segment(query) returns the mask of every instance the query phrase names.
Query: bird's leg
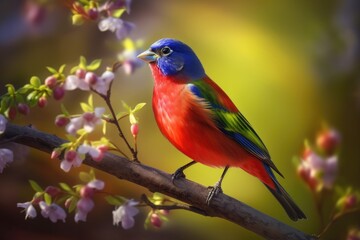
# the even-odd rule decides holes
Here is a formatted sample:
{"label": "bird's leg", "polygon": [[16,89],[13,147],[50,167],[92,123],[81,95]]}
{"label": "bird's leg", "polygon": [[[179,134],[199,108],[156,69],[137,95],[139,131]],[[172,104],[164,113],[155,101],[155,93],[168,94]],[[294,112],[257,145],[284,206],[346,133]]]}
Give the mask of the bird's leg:
{"label": "bird's leg", "polygon": [[224,177],[229,168],[229,166],[226,166],[219,180],[213,187],[208,187],[212,190],[210,190],[206,199],[206,202],[209,206],[213,197],[217,195],[218,193],[222,193],[222,190],[221,185]]}
{"label": "bird's leg", "polygon": [[175,173],[172,174],[172,182],[174,185],[174,181],[179,178],[185,178],[185,174],[183,172],[185,169],[191,166],[196,163],[196,161],[192,161],[190,162],[176,170]]}

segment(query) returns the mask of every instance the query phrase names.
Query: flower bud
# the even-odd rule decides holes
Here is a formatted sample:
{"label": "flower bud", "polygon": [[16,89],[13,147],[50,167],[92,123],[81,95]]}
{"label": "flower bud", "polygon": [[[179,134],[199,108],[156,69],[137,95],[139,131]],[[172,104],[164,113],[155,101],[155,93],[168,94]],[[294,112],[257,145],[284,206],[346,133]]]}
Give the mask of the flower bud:
{"label": "flower bud", "polygon": [[60,100],[64,97],[65,93],[65,91],[62,85],[61,86],[57,86],[53,91],[53,96],[55,100]]}
{"label": "flower bud", "polygon": [[52,197],[54,197],[58,195],[59,193],[60,195],[61,190],[59,188],[52,186],[48,186],[47,188],[46,186],[45,192],[48,194]]}
{"label": "flower bud", "polygon": [[70,122],[70,119],[64,115],[58,115],[57,117],[56,115],[55,121],[55,125],[59,127],[62,127],[66,125]]}
{"label": "flower bud", "polygon": [[51,159],[54,159],[58,157],[58,155],[59,157],[61,153],[62,152],[57,149],[54,149],[51,154]]}
{"label": "flower bud", "polygon": [[53,89],[56,85],[57,80],[54,76],[50,76],[46,78],[45,81],[45,85],[49,87],[51,89]]}
{"label": "flower bud", "polygon": [[92,198],[94,195],[94,191],[95,193],[94,189],[85,185],[86,186],[83,186],[80,190],[80,196],[83,198]]}
{"label": "flower bud", "polygon": [[130,129],[133,136],[134,137],[136,137],[137,136],[139,131],[139,127],[137,123],[131,125],[131,129]]}
{"label": "flower bud", "polygon": [[99,14],[98,15],[98,11],[97,8],[90,8],[88,11],[88,15],[91,20],[95,20],[97,19]]}
{"label": "flower bud", "polygon": [[66,152],[65,155],[65,159],[70,162],[71,162],[76,158],[77,154],[77,152],[73,150],[70,150]]}
{"label": "flower bud", "polygon": [[155,213],[152,213],[151,218],[150,216],[150,221],[153,226],[159,228],[162,226],[162,221],[159,216]]}
{"label": "flower bud", "polygon": [[347,196],[346,195],[345,203],[345,207],[346,209],[350,209],[356,206],[357,204],[357,199],[356,195],[352,194],[351,194]]}
{"label": "flower bud", "polygon": [[44,108],[47,104],[47,98],[44,96],[43,96],[39,98],[38,101],[38,105],[40,108]]}
{"label": "flower bud", "polygon": [[85,76],[85,82],[89,84],[90,85],[92,85],[96,83],[97,82],[97,78],[98,78],[96,74],[92,72],[87,72]]}
{"label": "flower bud", "polygon": [[86,74],[86,71],[83,69],[80,68],[76,70],[75,75],[80,79],[84,79]]}
{"label": "flower bud", "polygon": [[30,113],[30,109],[28,105],[24,103],[19,103],[17,106],[17,108],[18,112],[24,115],[28,115]]}
{"label": "flower bud", "polygon": [[317,147],[325,153],[329,155],[333,154],[337,148],[340,142],[340,134],[334,129],[326,129],[318,135],[316,141]]}
{"label": "flower bud", "polygon": [[16,107],[13,106],[9,108],[8,116],[10,120],[14,120],[17,114],[17,110]]}

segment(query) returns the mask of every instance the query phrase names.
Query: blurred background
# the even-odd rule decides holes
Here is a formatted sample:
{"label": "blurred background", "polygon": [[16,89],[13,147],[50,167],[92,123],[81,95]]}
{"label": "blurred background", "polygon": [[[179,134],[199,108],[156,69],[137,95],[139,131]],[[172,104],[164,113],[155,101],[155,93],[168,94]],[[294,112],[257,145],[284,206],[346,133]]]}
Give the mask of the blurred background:
{"label": "blurred background", "polygon": [[[293,157],[301,154],[305,138],[313,141],[322,124],[327,123],[341,133],[341,149],[339,157],[339,169],[336,181],[339,185],[360,188],[360,124],[360,2],[355,0],[305,1],[227,1],[205,0],[199,1],[133,0],[130,14],[125,14],[123,18],[137,24],[130,37],[144,40],[144,49],[160,38],[169,37],[181,40],[191,46],[201,60],[208,75],[224,89],[256,130],[268,147],[273,160],[285,177],[279,181],[308,216],[306,221],[292,222],[274,198],[259,181],[239,169],[230,169],[223,183],[223,189],[225,193],[281,221],[309,233],[319,233],[319,223],[310,191],[297,175]],[[59,182],[78,183],[78,171],[89,171],[86,166],[71,170],[68,175],[59,168],[59,161],[50,160],[48,155],[35,150],[13,146],[17,151],[15,161],[0,174],[0,233],[2,239],[152,239],[261,239],[256,235],[239,226],[220,219],[205,217],[183,211],[172,211],[169,217],[170,221],[160,229],[145,230],[143,226],[146,211],[136,217],[136,227],[128,231],[112,225],[112,207],[105,204],[100,197],[96,199],[96,208],[89,214],[87,223],[74,223],[72,214],[68,216],[66,223],[53,223],[40,217],[26,221],[16,203],[30,201],[33,194],[27,179],[34,179],[43,186],[55,185]],[[89,22],[80,27],[71,25],[71,14],[61,1],[55,1],[36,10],[31,0],[0,1],[0,94],[5,93],[5,83],[13,83],[17,88],[28,82],[31,76],[36,75],[43,79],[47,76],[46,65],[58,68],[61,64],[76,65],[81,54],[89,60],[99,58],[104,59],[104,66],[112,64],[121,50],[121,45],[112,33],[99,31],[96,23]],[[120,99],[132,106],[142,101],[149,104],[139,113],[140,131],[138,139],[139,159],[143,163],[170,173],[191,160],[175,149],[160,133],[153,118],[151,107],[152,77],[148,66],[143,66],[128,76],[119,68],[114,85],[113,103],[116,109],[123,111]],[[54,117],[60,113],[60,104],[52,99],[45,110],[34,108],[28,118],[18,117],[16,122],[20,124],[32,124],[38,129],[64,137],[64,130],[54,126]],[[106,181],[106,191],[137,199],[142,193],[150,193],[145,189],[97,171],[97,177]],[[345,239],[350,228],[360,226],[360,213],[353,213],[335,223],[323,239]],[[206,186],[213,185],[218,179],[222,171],[201,165],[196,165],[185,172],[188,178]],[[64,103],[71,113],[80,112],[80,106],[75,103],[86,100],[87,96],[83,91],[66,92]],[[108,137],[117,142],[118,136],[109,131]],[[123,121],[124,130],[129,129],[128,122]],[[95,99],[98,105],[104,105],[99,99]]]}

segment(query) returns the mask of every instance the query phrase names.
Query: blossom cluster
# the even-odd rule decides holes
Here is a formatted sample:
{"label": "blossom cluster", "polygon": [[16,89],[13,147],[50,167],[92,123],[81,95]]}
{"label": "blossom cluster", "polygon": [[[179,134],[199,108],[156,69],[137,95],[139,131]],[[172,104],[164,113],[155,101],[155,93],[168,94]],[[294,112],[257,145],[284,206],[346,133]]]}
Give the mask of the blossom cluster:
{"label": "blossom cluster", "polygon": [[[4,168],[6,167],[6,165],[12,162],[14,157],[13,154],[13,153],[10,149],[4,148],[0,148],[0,173],[2,173]],[[0,136],[4,133],[6,129],[7,120],[1,113],[0,115]]]}

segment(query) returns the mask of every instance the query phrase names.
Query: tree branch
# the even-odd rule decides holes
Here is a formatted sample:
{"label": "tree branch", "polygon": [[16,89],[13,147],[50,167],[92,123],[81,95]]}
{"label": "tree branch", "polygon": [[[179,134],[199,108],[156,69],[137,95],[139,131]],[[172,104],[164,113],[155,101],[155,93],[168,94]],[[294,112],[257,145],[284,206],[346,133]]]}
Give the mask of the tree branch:
{"label": "tree branch", "polygon": [[[113,154],[106,154],[105,158],[100,162],[96,162],[90,159],[86,159],[84,163],[92,167],[108,173],[121,179],[124,179],[144,187],[153,192],[159,192],[179,200],[188,204],[195,209],[199,209],[204,215],[222,218],[237,224],[267,239],[280,239],[297,240],[301,239],[308,240],[317,238],[302,232],[254,209],[239,201],[224,194],[220,193],[213,198],[210,205],[207,205],[205,201],[208,194],[208,188],[186,179],[178,179],[175,186],[171,180],[171,175],[159,170],[142,164],[138,164]],[[44,152],[51,153],[51,151],[66,141],[54,135],[42,132],[26,126],[20,126],[8,123],[5,133],[1,136],[2,140],[14,139],[15,142],[37,149]]]}

